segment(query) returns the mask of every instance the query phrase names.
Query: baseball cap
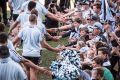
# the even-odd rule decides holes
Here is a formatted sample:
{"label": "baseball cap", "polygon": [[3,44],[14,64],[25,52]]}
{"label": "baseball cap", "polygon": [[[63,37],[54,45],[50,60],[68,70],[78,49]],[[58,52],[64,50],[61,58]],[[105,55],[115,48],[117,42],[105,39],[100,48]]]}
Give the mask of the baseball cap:
{"label": "baseball cap", "polygon": [[99,22],[95,22],[93,26],[93,29],[98,29],[102,32],[103,31],[103,27],[101,23]]}
{"label": "baseball cap", "polygon": [[96,21],[100,20],[99,16],[95,15],[94,15],[90,18],[95,21]]}

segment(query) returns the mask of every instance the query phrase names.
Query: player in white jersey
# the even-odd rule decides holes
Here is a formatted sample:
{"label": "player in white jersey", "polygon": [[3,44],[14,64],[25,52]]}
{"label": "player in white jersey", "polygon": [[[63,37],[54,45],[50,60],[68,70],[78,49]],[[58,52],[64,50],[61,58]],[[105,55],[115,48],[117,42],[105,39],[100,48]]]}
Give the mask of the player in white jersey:
{"label": "player in white jersey", "polygon": [[27,77],[21,66],[17,63],[13,61],[10,57],[9,48],[8,50],[7,46],[3,45],[1,46],[0,47],[0,80],[27,80]]}

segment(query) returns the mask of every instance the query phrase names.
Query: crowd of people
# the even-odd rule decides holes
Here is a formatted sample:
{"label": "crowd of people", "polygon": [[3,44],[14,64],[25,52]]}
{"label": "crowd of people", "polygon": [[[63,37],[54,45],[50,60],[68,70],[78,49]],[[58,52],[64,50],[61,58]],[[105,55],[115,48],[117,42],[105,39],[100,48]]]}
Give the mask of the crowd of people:
{"label": "crowd of people", "polygon": [[[38,80],[38,74],[39,72],[50,77],[50,79],[57,80],[119,80],[120,76],[120,0],[77,0],[73,1],[74,8],[72,10],[70,7],[70,0],[45,0],[45,5],[43,5],[37,0],[1,0],[0,5],[2,17],[0,13],[0,80]],[[40,66],[41,58],[42,48],[46,48],[46,49],[57,53],[56,60],[52,62],[49,68],[44,67]],[[68,44],[63,44],[61,43],[55,48],[48,44],[47,40],[54,41],[58,41],[66,37]],[[7,17],[7,9],[6,5],[7,1],[10,9],[10,17],[8,21]],[[15,50],[22,45],[22,56]],[[5,32],[5,28],[9,28],[9,32]],[[45,15],[45,19],[43,19],[44,17]],[[3,15],[3,20],[2,18]]]}

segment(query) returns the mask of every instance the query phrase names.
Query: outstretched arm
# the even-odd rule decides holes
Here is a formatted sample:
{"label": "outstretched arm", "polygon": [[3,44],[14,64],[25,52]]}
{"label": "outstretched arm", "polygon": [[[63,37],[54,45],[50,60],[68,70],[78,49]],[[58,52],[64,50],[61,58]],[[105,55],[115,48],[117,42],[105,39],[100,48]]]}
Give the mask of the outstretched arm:
{"label": "outstretched arm", "polygon": [[58,53],[61,49],[51,47],[46,41],[44,38],[40,43],[42,46],[43,47],[51,51],[56,52]]}
{"label": "outstretched arm", "polygon": [[13,45],[14,45],[21,40],[17,35],[13,40],[12,43],[13,41]]}
{"label": "outstretched arm", "polygon": [[19,21],[15,21],[10,27],[8,34],[10,34],[15,27],[17,27],[17,26],[19,23]]}
{"label": "outstretched arm", "polygon": [[61,22],[65,23],[65,19],[61,17],[59,17],[59,18],[52,13],[50,12],[49,12],[45,15],[50,18],[58,21]]}
{"label": "outstretched arm", "polygon": [[26,59],[22,59],[21,63],[22,62],[25,66],[31,67],[46,75],[51,76],[52,76],[52,72],[46,68],[44,67],[40,67],[36,65],[32,62],[31,61]]}

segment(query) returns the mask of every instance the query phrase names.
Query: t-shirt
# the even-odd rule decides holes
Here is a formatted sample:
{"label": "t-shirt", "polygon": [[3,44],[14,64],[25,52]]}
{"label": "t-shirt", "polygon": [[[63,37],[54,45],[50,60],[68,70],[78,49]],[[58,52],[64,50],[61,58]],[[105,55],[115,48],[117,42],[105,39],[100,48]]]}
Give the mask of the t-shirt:
{"label": "t-shirt", "polygon": [[18,37],[22,39],[23,41],[23,55],[22,53],[23,56],[32,57],[40,57],[40,53],[41,47],[40,42],[42,41],[43,37],[40,31],[41,30],[39,30],[37,25],[27,25],[26,27],[22,28],[18,34]]}
{"label": "t-shirt", "polygon": [[23,28],[22,25],[27,21],[29,21],[30,12],[29,11],[27,12],[22,12],[18,17],[16,20],[16,21],[20,22],[21,28]]}
{"label": "t-shirt", "polygon": [[[40,23],[39,19],[37,19],[37,26],[40,31],[42,34],[42,36],[45,36],[43,35],[47,33],[45,25],[41,22]],[[23,28],[30,25],[30,22],[29,21],[25,22],[25,24],[21,27]]]}
{"label": "t-shirt", "polygon": [[110,69],[108,69],[104,67],[103,66],[104,74],[105,75],[103,75],[105,79],[106,80],[114,80],[112,73],[108,70]]}
{"label": "t-shirt", "polygon": [[6,58],[4,59],[0,59],[0,80],[27,80],[27,77],[21,66],[17,63],[15,62],[10,58]]}

